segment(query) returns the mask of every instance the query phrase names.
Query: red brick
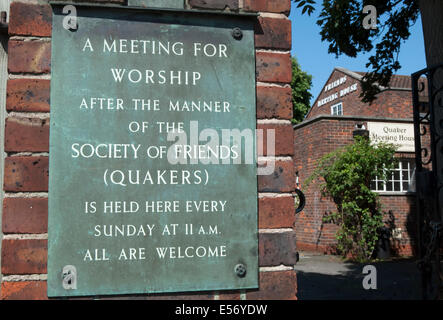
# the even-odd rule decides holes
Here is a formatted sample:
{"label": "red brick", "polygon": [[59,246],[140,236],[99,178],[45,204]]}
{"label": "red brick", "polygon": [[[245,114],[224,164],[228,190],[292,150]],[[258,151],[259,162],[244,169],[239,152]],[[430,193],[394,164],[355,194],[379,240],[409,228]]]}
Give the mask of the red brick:
{"label": "red brick", "polygon": [[289,15],[291,7],[291,0],[244,0],[244,10],[247,11],[260,12],[283,13]]}
{"label": "red brick", "polygon": [[246,300],[296,300],[297,287],[296,274],[294,271],[277,271],[273,272],[259,272],[259,286],[260,286],[258,291],[248,291],[246,294]]}
{"label": "red brick", "polygon": [[283,196],[279,197],[267,197],[259,198],[258,206],[259,210],[259,228],[292,228],[294,224],[295,216],[295,207],[294,200],[292,196]]}
{"label": "red brick", "polygon": [[10,21],[8,30],[10,35],[40,36],[51,36],[52,12],[51,8],[49,4],[32,4],[13,1],[10,6]]}
{"label": "red brick", "polygon": [[4,170],[4,190],[13,192],[34,191],[48,191],[48,178],[49,174],[48,161],[48,157],[40,156],[33,156],[29,157],[23,156],[17,156],[15,157],[8,157],[5,159]]}
{"label": "red brick", "polygon": [[240,294],[239,292],[231,291],[224,291],[219,293],[219,300],[240,300]]}
{"label": "red brick", "polygon": [[259,233],[259,266],[278,266],[282,264],[288,266],[294,265],[297,263],[296,244],[296,237],[295,232],[291,231],[286,232],[270,233]]}
{"label": "red brick", "polygon": [[292,96],[292,91],[290,87],[264,86],[257,86],[257,118],[261,119],[266,118],[292,119],[293,115]]}
{"label": "red brick", "polygon": [[189,0],[189,4],[192,8],[209,9],[223,9],[228,8],[232,10],[238,10],[239,8],[239,0]]}
{"label": "red brick", "polygon": [[10,79],[7,84],[7,90],[6,107],[8,111],[35,112],[49,112],[50,108],[50,80],[38,79]]}
{"label": "red brick", "polygon": [[37,74],[48,73],[50,72],[51,56],[51,43],[48,41],[39,41],[41,40],[28,41],[10,40],[8,46],[8,70],[12,73],[33,73]]}
{"label": "red brick", "polygon": [[[257,137],[257,146],[262,146],[263,150],[260,156],[264,155],[279,156],[292,155],[294,154],[293,133],[293,128],[291,123],[285,124],[263,124],[261,123],[256,125],[258,130],[263,130],[261,137]],[[268,150],[268,136],[269,134],[272,140],[272,129],[274,136],[274,141],[269,141],[272,147],[272,143],[274,150]]]}
{"label": "red brick", "polygon": [[34,239],[16,240],[7,239],[2,241],[2,267],[1,269],[3,274],[43,274],[47,272],[46,264],[47,258],[47,240]]}
{"label": "red brick", "polygon": [[290,83],[292,79],[292,73],[290,55],[289,53],[285,54],[268,52],[256,52],[256,62],[257,80],[264,82]]}
{"label": "red brick", "polygon": [[[294,190],[295,178],[294,166],[292,160],[275,160],[274,163],[274,167],[273,172],[269,175],[258,175],[258,188],[260,192],[290,192]],[[272,169],[272,161],[268,161],[264,163],[261,160],[259,163],[259,167],[266,167],[267,164]]]}
{"label": "red brick", "polygon": [[258,19],[259,25],[258,23],[255,29],[255,46],[258,48],[273,48],[271,49],[290,50],[291,48],[291,20],[284,18],[279,18],[259,17]]}
{"label": "red brick", "polygon": [[306,243],[299,241],[297,241],[297,246],[300,251],[305,251],[320,252],[324,254],[332,254],[336,253],[336,250],[333,248],[329,246],[316,244],[312,243]]}
{"label": "red brick", "polygon": [[1,297],[0,299],[5,300],[47,300],[47,285],[46,281],[21,281],[19,282],[3,282],[1,286]]}
{"label": "red brick", "polygon": [[47,233],[48,223],[48,198],[5,198],[3,202],[3,216],[2,221],[3,223],[2,230],[4,234],[13,233],[33,233],[31,234]]}
{"label": "red brick", "polygon": [[14,152],[28,151],[30,152],[49,151],[49,119],[8,117],[5,123],[5,151]]}

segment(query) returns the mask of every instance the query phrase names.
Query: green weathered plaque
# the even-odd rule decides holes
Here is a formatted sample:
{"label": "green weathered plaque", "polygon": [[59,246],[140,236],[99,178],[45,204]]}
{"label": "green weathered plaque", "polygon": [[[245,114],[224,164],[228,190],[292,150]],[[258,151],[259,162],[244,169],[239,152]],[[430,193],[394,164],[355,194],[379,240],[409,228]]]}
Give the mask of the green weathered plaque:
{"label": "green weathered plaque", "polygon": [[255,150],[255,64],[253,22],[236,16],[172,12],[157,12],[124,8],[77,6],[77,28],[70,28],[61,5],[54,5],[52,29],[49,212],[48,277],[48,296],[67,296],[197,291],[258,288],[257,203],[257,186]]}
{"label": "green weathered plaque", "polygon": [[163,8],[170,8],[183,9],[184,7],[184,0],[128,0],[128,5],[131,6],[138,6],[154,8],[156,7]]}

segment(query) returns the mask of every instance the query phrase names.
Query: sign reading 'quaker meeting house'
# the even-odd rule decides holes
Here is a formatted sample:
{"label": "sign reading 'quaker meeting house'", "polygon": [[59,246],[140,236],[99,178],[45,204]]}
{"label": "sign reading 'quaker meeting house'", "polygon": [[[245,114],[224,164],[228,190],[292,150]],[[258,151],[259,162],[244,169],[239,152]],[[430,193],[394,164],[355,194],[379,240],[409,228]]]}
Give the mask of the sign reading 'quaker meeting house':
{"label": "sign reading 'quaker meeting house'", "polygon": [[368,122],[368,128],[371,142],[376,143],[382,142],[387,143],[394,144],[397,148],[397,152],[415,152],[414,133],[414,125],[411,123],[400,123],[378,122]]}
{"label": "sign reading 'quaker meeting house'", "polygon": [[63,6],[54,5],[52,41],[51,110],[49,203],[48,296],[64,296],[258,288],[257,201],[257,172],[254,146],[256,125],[254,36],[252,22],[232,15],[213,15],[132,9],[77,6],[77,27],[74,31],[63,27]]}

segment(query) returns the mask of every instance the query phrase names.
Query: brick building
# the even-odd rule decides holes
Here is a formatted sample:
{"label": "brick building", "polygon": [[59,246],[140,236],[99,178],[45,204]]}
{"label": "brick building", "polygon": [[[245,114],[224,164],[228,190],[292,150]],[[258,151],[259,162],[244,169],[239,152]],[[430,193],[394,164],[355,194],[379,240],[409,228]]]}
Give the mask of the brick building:
{"label": "brick building", "polygon": [[[51,51],[51,34],[52,12],[47,0],[17,1],[2,1],[2,9],[8,11],[9,33],[1,33],[2,41],[7,49],[2,56],[2,81],[7,79],[7,89],[2,87],[0,102],[4,117],[4,140],[1,144],[5,154],[3,161],[1,232],[1,286],[0,299],[47,299],[48,211],[48,180],[51,174],[48,167],[50,123]],[[240,290],[234,291],[137,295],[138,299],[296,299],[297,285],[293,266],[296,262],[293,193],[295,187],[293,157],[291,90],[289,86],[291,79],[291,23],[288,17],[291,5],[291,0],[267,1],[235,0],[200,1],[187,0],[180,2],[183,10],[203,10],[257,13],[255,44],[257,99],[256,116],[258,128],[275,129],[277,142],[275,158],[262,157],[262,162],[275,161],[275,171],[271,175],[258,177],[258,222],[259,290]],[[91,0],[90,3],[107,4],[124,7],[129,3],[125,0]]]}
{"label": "brick building", "polygon": [[401,144],[395,156],[400,160],[389,182],[374,180],[372,189],[378,193],[383,206],[382,210],[389,213],[385,218],[392,228],[391,249],[395,255],[414,255],[415,225],[414,219],[415,193],[414,170],[415,164],[411,82],[410,76],[394,75],[388,88],[382,88],[375,101],[371,104],[362,103],[360,98],[361,88],[359,81],[364,74],[360,72],[354,72],[336,66],[303,122],[294,126],[295,164],[301,187],[306,196],[306,205],[303,212],[297,215],[295,225],[298,249],[328,252],[334,252],[336,225],[322,222],[322,217],[328,212],[336,210],[335,204],[329,199],[322,196],[316,181],[305,191],[302,184],[312,173],[318,160],[324,155],[353,141],[353,131],[357,128],[365,128],[369,131],[370,139],[374,141],[383,141]]}

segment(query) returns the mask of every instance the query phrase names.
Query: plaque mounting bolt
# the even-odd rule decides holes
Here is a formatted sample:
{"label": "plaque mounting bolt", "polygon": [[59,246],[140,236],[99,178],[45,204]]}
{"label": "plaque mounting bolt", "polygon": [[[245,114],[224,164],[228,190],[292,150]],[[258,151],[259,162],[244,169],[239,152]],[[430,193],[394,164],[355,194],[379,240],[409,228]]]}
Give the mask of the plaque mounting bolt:
{"label": "plaque mounting bolt", "polygon": [[232,31],[232,35],[234,39],[239,40],[241,40],[243,36],[242,30],[238,27],[235,27]]}
{"label": "plaque mounting bolt", "polygon": [[246,274],[246,266],[242,264],[237,264],[235,267],[235,272],[237,276],[243,278]]}
{"label": "plaque mounting bolt", "polygon": [[77,272],[75,266],[69,265],[65,265],[62,271],[62,285],[64,289],[68,290],[77,289]]}

